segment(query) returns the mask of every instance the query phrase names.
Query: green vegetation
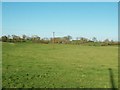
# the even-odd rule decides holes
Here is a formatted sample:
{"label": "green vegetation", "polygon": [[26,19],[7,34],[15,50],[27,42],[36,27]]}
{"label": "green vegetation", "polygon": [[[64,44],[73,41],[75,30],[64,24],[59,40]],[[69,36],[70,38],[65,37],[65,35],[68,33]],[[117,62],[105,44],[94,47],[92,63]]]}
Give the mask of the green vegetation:
{"label": "green vegetation", "polygon": [[7,88],[14,87],[19,88],[30,87],[43,88],[111,88],[111,84],[109,70],[107,69],[111,68],[113,72],[114,76],[114,81],[117,88],[118,86],[118,47],[116,46],[86,46],[67,44],[49,44],[29,43],[25,43],[27,42],[21,43],[7,43],[3,42],[2,63],[3,63],[2,70],[2,80],[3,78],[2,83],[3,88]]}
{"label": "green vegetation", "polygon": [[0,90],[2,87],[2,43],[0,41]]}
{"label": "green vegetation", "polygon": [[96,37],[94,37],[91,39],[90,39],[83,37],[76,37],[76,40],[74,40],[73,41],[72,36],[68,35],[69,36],[60,37],[46,38],[42,38],[37,35],[34,35],[30,37],[31,36],[22,35],[22,37],[16,35],[12,35],[10,36],[9,34],[8,36],[4,36],[0,37],[0,41],[5,42],[15,43],[22,42],[20,43],[25,42],[31,42],[36,43],[49,44],[53,43],[60,44],[68,44],[81,45],[96,46],[107,46],[120,45],[120,42],[107,39],[106,39],[102,41],[98,41]]}

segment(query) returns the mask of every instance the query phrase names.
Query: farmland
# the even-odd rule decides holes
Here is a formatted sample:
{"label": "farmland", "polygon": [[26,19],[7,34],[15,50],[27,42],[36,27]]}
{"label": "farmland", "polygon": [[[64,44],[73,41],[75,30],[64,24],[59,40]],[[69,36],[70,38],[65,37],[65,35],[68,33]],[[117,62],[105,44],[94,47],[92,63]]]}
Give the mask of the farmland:
{"label": "farmland", "polygon": [[108,69],[111,68],[113,72],[114,78],[115,86],[118,87],[118,47],[116,46],[83,46],[79,45],[59,44],[48,44],[28,43],[3,43],[2,46],[2,84],[3,88],[12,88],[10,87],[17,88],[25,88],[23,87],[30,88],[32,87],[37,88],[111,88],[110,74]]}

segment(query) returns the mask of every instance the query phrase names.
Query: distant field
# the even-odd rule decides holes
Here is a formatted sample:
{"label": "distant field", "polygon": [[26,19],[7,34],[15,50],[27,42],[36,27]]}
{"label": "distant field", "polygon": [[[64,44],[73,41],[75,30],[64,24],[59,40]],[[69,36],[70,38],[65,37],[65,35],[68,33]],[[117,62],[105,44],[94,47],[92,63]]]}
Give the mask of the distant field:
{"label": "distant field", "polygon": [[2,79],[2,84],[4,88],[15,87],[19,88],[24,87],[28,87],[45,88],[111,88],[110,76],[108,68],[111,68],[113,71],[115,83],[116,87],[118,87],[118,47],[116,46],[90,46],[70,45],[64,45],[58,44],[60,45],[45,44],[25,43],[16,43],[18,44],[10,43],[3,43],[2,62],[2,76],[3,81]]}

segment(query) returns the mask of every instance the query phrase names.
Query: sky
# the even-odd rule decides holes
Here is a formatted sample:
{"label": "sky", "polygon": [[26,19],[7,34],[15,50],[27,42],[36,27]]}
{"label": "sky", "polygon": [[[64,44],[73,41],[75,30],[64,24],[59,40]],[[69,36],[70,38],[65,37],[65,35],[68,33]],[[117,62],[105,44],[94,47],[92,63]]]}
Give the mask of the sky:
{"label": "sky", "polygon": [[2,3],[0,1],[0,36],[2,36]]}
{"label": "sky", "polygon": [[95,37],[99,40],[103,40],[107,38],[109,39],[118,40],[118,3],[116,2],[3,2],[2,5],[2,35],[13,35],[13,34],[22,36],[24,34],[29,35],[27,36],[37,35],[43,38],[46,37],[50,38],[51,36],[52,38],[52,33],[55,32],[55,36],[57,37],[61,37],[69,35],[73,37],[74,40],[77,37],[85,37],[90,39],[93,37]]}
{"label": "sky", "polygon": [[0,0],[3,2],[119,2],[119,0]]}

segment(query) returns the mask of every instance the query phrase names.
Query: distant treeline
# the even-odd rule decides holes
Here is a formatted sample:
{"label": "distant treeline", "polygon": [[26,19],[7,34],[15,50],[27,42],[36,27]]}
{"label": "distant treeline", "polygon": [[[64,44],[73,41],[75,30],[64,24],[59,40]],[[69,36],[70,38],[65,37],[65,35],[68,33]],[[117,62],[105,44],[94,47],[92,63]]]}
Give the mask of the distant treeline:
{"label": "distant treeline", "polygon": [[39,43],[43,44],[41,43],[46,44],[52,43],[57,44],[67,44],[82,45],[97,46],[105,46],[112,45],[116,45],[120,44],[120,42],[115,41],[107,39],[106,39],[103,41],[98,41],[96,37],[93,37],[91,40],[87,38],[83,37],[77,37],[76,40],[72,40],[72,36],[68,35],[68,36],[61,37],[47,38],[42,38],[36,35],[31,36],[31,37],[26,35],[22,35],[22,37],[15,35],[7,35],[9,36],[4,36],[0,37],[0,41],[5,42],[17,43],[18,42],[28,42]]}

